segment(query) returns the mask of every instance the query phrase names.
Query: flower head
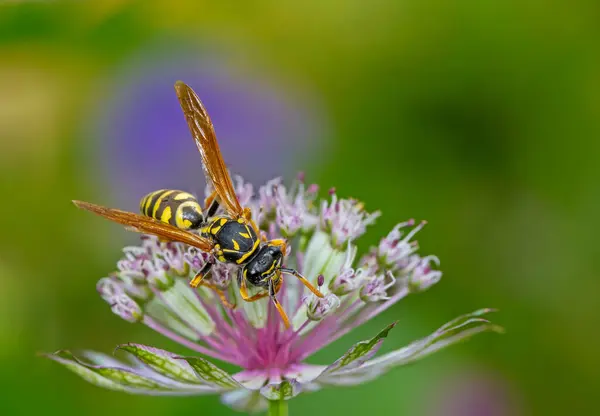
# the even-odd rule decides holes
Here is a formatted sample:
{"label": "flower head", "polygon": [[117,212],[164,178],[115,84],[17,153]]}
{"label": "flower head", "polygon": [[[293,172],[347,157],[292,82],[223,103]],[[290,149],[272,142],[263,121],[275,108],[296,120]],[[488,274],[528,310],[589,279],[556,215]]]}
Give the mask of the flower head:
{"label": "flower head", "polygon": [[[329,385],[354,385],[373,379],[395,366],[412,362],[437,350],[480,332],[500,329],[482,317],[491,310],[483,309],[460,317],[444,325],[432,334],[401,349],[373,358],[384,339],[395,324],[389,325],[369,340],[357,343],[331,365],[306,364],[305,360],[319,350],[390,307],[406,296],[423,291],[440,280],[441,272],[434,268],[440,264],[436,256],[421,257],[412,238],[425,224],[415,225],[412,220],[399,224],[375,247],[358,259],[356,241],[380,214],[365,211],[363,204],[353,199],[340,199],[332,190],[329,201],[317,202],[315,185],[305,186],[302,176],[291,188],[284,187],[279,179],[271,181],[254,193],[252,187],[237,177],[237,194],[244,205],[251,207],[263,234],[269,238],[286,236],[292,248],[285,257],[285,266],[295,268],[325,295],[321,298],[314,295],[297,279],[288,275],[277,297],[291,318],[292,326],[286,330],[275,308],[268,298],[248,303],[240,297],[235,265],[216,263],[207,279],[223,296],[207,287],[191,288],[187,282],[208,262],[215,262],[211,255],[178,243],[165,243],[152,236],[143,236],[139,246],[125,248],[116,271],[98,282],[97,290],[115,314],[132,323],[140,323],[183,345],[201,356],[181,356],[156,348],[135,344],[127,344],[117,347],[127,355],[122,361],[101,354],[86,352],[80,359],[66,350],[47,355],[93,383],[106,388],[140,394],[173,395],[220,394],[224,403],[239,410],[258,411],[266,406],[267,400],[288,399],[304,391],[313,391]],[[240,371],[230,376],[201,355],[240,366]],[[236,307],[225,307],[223,301]]]}

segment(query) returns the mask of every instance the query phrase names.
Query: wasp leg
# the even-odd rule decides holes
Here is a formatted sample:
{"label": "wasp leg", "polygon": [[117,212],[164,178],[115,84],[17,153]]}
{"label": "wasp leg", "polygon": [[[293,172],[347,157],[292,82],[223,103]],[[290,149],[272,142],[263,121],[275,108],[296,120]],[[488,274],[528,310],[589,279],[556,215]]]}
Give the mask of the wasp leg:
{"label": "wasp leg", "polygon": [[266,297],[269,296],[269,292],[260,292],[252,296],[249,295],[246,283],[246,281],[242,276],[240,283],[240,294],[243,300],[247,302],[253,302]]}
{"label": "wasp leg", "polygon": [[218,196],[216,191],[213,191],[205,200],[205,204],[206,218],[210,218],[214,216],[216,212],[220,205],[219,200],[218,202],[217,196]]}
{"label": "wasp leg", "polygon": [[203,267],[195,276],[190,282],[190,286],[193,288],[197,288],[201,286],[206,287],[214,291],[221,300],[224,306],[231,309],[235,308],[236,305],[230,303],[227,299],[225,294],[223,290],[219,288],[214,284],[203,280],[210,271],[210,270],[214,263],[206,263]]}
{"label": "wasp leg", "polygon": [[210,271],[213,265],[213,263],[207,262],[202,268],[199,272],[197,272],[193,279],[189,283],[192,288],[197,288],[202,282],[204,278]]}
{"label": "wasp leg", "polygon": [[283,279],[280,277],[274,286],[272,278],[269,282],[269,292],[261,292],[255,295],[251,296],[248,295],[246,281],[242,276],[240,279],[240,294],[243,300],[247,302],[253,302],[263,298],[269,296],[277,309],[285,325],[286,329],[290,327],[289,319],[286,313],[276,297],[277,292],[278,293],[282,286]]}
{"label": "wasp leg", "polygon": [[219,297],[223,305],[224,306],[229,309],[233,309],[237,306],[236,305],[229,302],[223,290],[219,288],[215,285],[213,283],[205,282],[204,281],[200,283],[201,286],[206,287],[214,291]]}
{"label": "wasp leg", "polygon": [[281,280],[280,278],[276,288],[272,278],[269,282],[269,295],[271,299],[282,319],[285,327],[287,330],[290,326],[289,319],[285,311],[282,306],[276,298],[276,293],[280,290],[282,278]]}
{"label": "wasp leg", "polygon": [[299,279],[312,293],[321,298],[325,296],[316,288],[303,276],[297,271],[295,269],[285,268],[281,268],[279,269],[282,273],[286,273],[292,275],[293,275]]}

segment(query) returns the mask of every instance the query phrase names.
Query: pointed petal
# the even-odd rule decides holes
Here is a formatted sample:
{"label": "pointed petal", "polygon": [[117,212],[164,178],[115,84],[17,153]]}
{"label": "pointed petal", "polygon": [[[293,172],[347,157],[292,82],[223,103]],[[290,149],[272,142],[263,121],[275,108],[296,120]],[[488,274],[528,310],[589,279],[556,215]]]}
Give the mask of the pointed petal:
{"label": "pointed petal", "polygon": [[120,345],[117,349],[125,351],[131,354],[153,370],[158,373],[173,380],[183,383],[200,384],[205,384],[202,380],[197,377],[193,369],[185,361],[178,359],[178,355],[159,349],[138,344],[131,344]]}
{"label": "pointed petal", "polygon": [[245,370],[240,372],[233,375],[233,378],[247,389],[252,390],[258,390],[268,382],[269,378],[269,371],[267,370],[263,371],[259,370]]}
{"label": "pointed petal", "polygon": [[289,370],[285,372],[284,377],[286,379],[293,379],[300,383],[302,388],[302,392],[313,392],[318,390],[322,387],[317,383],[312,382],[328,367],[323,365],[297,364],[299,365],[292,366]]}
{"label": "pointed petal", "polygon": [[221,401],[226,405],[240,412],[253,413],[264,412],[268,406],[267,400],[262,396],[258,390],[238,389],[222,394],[221,397]]}
{"label": "pointed petal", "polygon": [[194,371],[198,377],[206,383],[221,390],[230,390],[244,387],[226,372],[203,358],[197,357],[179,357],[178,359],[182,360],[188,363]]}
{"label": "pointed petal", "polygon": [[313,280],[317,278],[318,274],[325,268],[330,257],[333,252],[333,248],[330,242],[330,238],[328,234],[322,231],[316,230],[309,242],[304,256],[302,268],[305,277],[314,284]]}
{"label": "pointed petal", "polygon": [[349,385],[360,384],[375,378],[394,367],[411,363],[445,347],[462,341],[477,333],[488,331],[502,332],[502,328],[480,317],[492,311],[491,309],[482,309],[472,313],[461,316],[445,324],[432,334],[405,347],[369,361],[362,366],[351,369],[343,369],[330,373],[320,375],[313,381],[321,384],[340,385]]}
{"label": "pointed petal", "polygon": [[206,310],[191,288],[180,279],[177,279],[173,285],[159,289],[154,289],[157,296],[178,318],[203,335],[211,334],[215,328],[215,324]]}
{"label": "pointed petal", "polygon": [[162,301],[162,300],[155,297],[146,306],[146,316],[150,316],[152,319],[161,323],[168,328],[178,334],[192,341],[197,342],[203,338],[187,324],[181,321]]}
{"label": "pointed petal", "polygon": [[324,370],[321,376],[326,376],[335,372],[345,370],[349,370],[358,367],[374,356],[387,336],[389,332],[396,324],[396,321],[379,332],[376,336],[369,340],[358,342],[353,346],[342,356]]}
{"label": "pointed petal", "polygon": [[114,367],[100,366],[88,364],[80,360],[68,351],[59,351],[53,354],[46,354],[45,356],[63,365],[87,381],[98,386],[113,390],[136,394],[161,395],[193,395],[215,393],[216,390],[207,386],[198,386],[174,384],[167,384],[161,379],[160,381],[149,376],[141,374],[134,369],[123,364],[121,367]]}
{"label": "pointed petal", "polygon": [[300,383],[293,379],[288,379],[290,380],[285,380],[280,383],[276,383],[270,384],[261,388],[260,392],[263,396],[269,400],[288,400],[296,396],[301,392],[301,388]]}
{"label": "pointed petal", "polygon": [[123,367],[123,362],[119,360],[113,356],[103,353],[92,351],[88,350],[81,352],[81,356],[92,364],[101,366],[110,367]]}

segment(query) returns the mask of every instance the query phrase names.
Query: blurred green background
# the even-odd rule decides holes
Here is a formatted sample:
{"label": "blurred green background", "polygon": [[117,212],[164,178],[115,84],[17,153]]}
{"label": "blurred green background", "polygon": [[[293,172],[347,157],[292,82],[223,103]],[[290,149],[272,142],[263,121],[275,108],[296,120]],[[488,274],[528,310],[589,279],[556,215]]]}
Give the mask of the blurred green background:
{"label": "blurred green background", "polygon": [[[507,328],[506,336],[483,335],[412,366],[396,370],[365,386],[302,395],[291,403],[291,414],[326,414],[473,415],[541,415],[594,414],[599,407],[600,336],[598,230],[600,226],[600,9],[597,1],[423,1],[181,2],[108,0],[95,2],[1,2],[0,7],[0,192],[4,199],[0,219],[0,414],[141,415],[234,414],[215,397],[165,398],[130,396],[93,387],[56,364],[34,356],[37,352],[68,348],[89,348],[109,352],[119,343],[134,341],[178,351],[178,347],[143,328],[118,319],[95,293],[95,282],[113,269],[123,244],[135,240],[119,229],[76,211],[69,201],[75,197],[134,209],[141,193],[166,185],[202,189],[201,172],[190,138],[181,132],[181,147],[156,144],[159,164],[150,163],[135,148],[144,148],[144,123],[161,127],[161,114],[143,107],[154,98],[139,93],[153,84],[165,113],[176,114],[173,129],[185,129],[171,85],[178,77],[188,81],[203,96],[203,85],[214,90],[218,132],[236,123],[226,112],[239,90],[249,89],[250,108],[268,101],[261,91],[272,91],[285,106],[285,117],[268,109],[230,136],[249,137],[266,151],[246,163],[236,161],[236,146],[226,145],[228,133],[221,136],[226,160],[233,160],[232,169],[258,182],[278,173],[291,179],[298,169],[306,169],[308,179],[365,201],[369,209],[379,208],[385,213],[362,242],[365,249],[399,221],[413,217],[430,221],[419,237],[423,253],[439,255],[445,278],[430,291],[410,298],[319,354],[314,361],[327,362],[395,318],[401,321],[383,347],[388,350],[425,335],[460,313],[488,306],[501,309],[494,319]],[[162,180],[166,183],[144,183],[150,174]],[[162,156],[175,160],[173,165],[160,165]],[[273,144],[264,138],[286,134]],[[214,70],[206,76],[204,62]]]}

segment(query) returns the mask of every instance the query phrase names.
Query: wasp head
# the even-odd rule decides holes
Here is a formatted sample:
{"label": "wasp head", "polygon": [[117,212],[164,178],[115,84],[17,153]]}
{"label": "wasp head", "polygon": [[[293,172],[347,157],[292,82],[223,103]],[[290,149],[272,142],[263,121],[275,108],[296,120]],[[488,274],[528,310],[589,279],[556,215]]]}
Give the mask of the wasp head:
{"label": "wasp head", "polygon": [[248,280],[251,283],[258,286],[267,286],[269,280],[277,271],[281,266],[283,258],[283,254],[279,246],[267,244],[260,248],[255,257],[245,266],[244,275]]}

